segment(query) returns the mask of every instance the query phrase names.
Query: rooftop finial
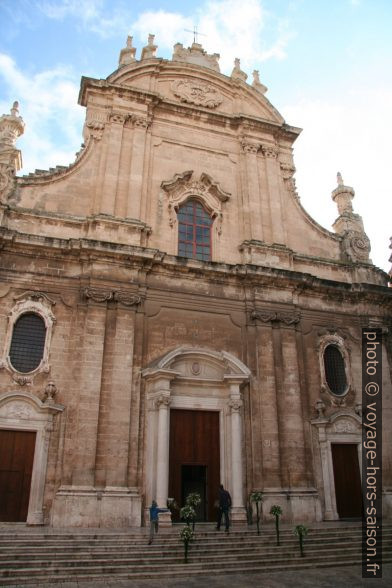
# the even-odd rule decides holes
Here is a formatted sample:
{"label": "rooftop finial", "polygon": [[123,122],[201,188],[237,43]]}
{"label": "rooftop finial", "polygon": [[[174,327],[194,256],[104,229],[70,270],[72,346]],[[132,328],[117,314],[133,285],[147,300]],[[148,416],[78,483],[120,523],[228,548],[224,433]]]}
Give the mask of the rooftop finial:
{"label": "rooftop finial", "polygon": [[126,47],[121,50],[119,58],[119,67],[127,65],[136,61],[135,56],[136,50],[137,49],[133,47],[132,41],[133,43],[133,37],[128,35],[126,43]]}
{"label": "rooftop finial", "polygon": [[241,70],[240,65],[240,59],[235,57],[234,62],[234,67],[231,76],[233,79],[237,79],[241,80],[245,82],[247,78],[248,77],[246,73]]}
{"label": "rooftop finial", "polygon": [[19,105],[18,101],[14,101],[11,109],[10,110],[10,114],[6,115],[2,115],[0,118],[0,150],[2,146],[6,148],[12,147],[14,149],[16,141],[19,136],[23,134],[24,130],[24,123],[22,119],[19,114]]}
{"label": "rooftop finial", "polygon": [[19,105],[18,101],[14,101],[13,106],[11,109],[11,115],[14,116],[19,116]]}
{"label": "rooftop finial", "polygon": [[263,94],[265,94],[267,90],[266,86],[260,82],[259,71],[254,69],[253,74],[253,78],[252,87],[257,91]]}
{"label": "rooftop finial", "polygon": [[340,172],[337,172],[337,182],[339,186],[343,186],[344,184],[342,176]]}
{"label": "rooftop finial", "polygon": [[148,43],[144,48],[143,46],[141,57],[142,60],[147,59],[155,58],[156,56],[157,45],[154,44],[155,35],[149,33],[148,38]]}

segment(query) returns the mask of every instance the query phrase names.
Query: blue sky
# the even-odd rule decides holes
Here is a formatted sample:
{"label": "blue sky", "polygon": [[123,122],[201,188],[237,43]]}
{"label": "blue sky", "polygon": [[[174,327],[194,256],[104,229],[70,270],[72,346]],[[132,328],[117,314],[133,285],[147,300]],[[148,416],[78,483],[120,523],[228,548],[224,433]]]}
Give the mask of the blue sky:
{"label": "blue sky", "polygon": [[241,58],[241,67],[250,75],[254,68],[260,70],[260,80],[269,88],[267,96],[289,124],[303,128],[294,153],[297,170],[297,186],[303,205],[318,222],[329,229],[338,214],[329,194],[336,185],[336,172],[341,170],[345,183],[355,188],[354,211],[362,215],[372,246],[371,257],[376,265],[389,271],[389,238],[392,234],[391,180],[389,176],[392,97],[392,2],[387,0],[206,0],[201,2],[90,0],[0,0],[0,113],[7,113],[16,98],[27,127],[18,143],[24,162],[22,173],[70,163],[80,146],[84,109],[76,104],[81,75],[104,78],[117,68],[119,51],[125,44],[127,34],[133,34],[138,58],[149,33],[155,34],[159,57],[170,58],[175,42],[192,43],[192,35],[184,31],[196,25],[204,35],[200,39],[207,51],[220,53],[221,73],[230,74],[235,56]]}

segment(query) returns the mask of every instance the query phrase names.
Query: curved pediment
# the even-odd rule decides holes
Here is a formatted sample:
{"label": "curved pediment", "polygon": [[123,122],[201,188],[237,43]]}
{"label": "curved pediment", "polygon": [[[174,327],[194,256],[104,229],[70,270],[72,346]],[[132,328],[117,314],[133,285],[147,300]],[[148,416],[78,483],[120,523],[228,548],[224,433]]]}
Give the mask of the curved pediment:
{"label": "curved pediment", "polygon": [[143,371],[143,376],[147,378],[156,378],[162,376],[172,379],[179,378],[189,378],[193,379],[222,381],[227,380],[235,380],[239,382],[246,382],[250,376],[250,370],[242,361],[231,354],[224,351],[218,352],[209,349],[188,347],[181,346],[164,355],[164,356],[152,362],[149,367]]}
{"label": "curved pediment", "polygon": [[[284,119],[265,97],[262,93],[245,82],[195,64],[168,61],[160,59],[155,59],[144,62],[135,62],[117,70],[106,79],[109,83],[151,92],[158,94],[163,101],[176,102],[199,108],[204,108],[214,112],[224,113],[233,115],[238,114],[254,117],[280,125],[284,123]],[[150,87],[153,73],[154,87]]]}

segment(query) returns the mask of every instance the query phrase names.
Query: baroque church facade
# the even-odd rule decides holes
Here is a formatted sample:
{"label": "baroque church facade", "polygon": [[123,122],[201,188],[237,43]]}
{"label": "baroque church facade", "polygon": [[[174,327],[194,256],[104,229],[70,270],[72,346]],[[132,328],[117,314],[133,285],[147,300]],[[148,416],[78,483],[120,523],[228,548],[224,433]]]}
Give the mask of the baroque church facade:
{"label": "baroque church facade", "polygon": [[376,326],[384,328],[383,383],[384,429],[383,500],[385,517],[392,516],[391,412],[392,402],[388,325],[392,307],[387,275],[369,260],[370,245],[360,216],[353,211],[354,189],[345,185],[340,175],[332,196],[338,210],[332,233],[315,222],[302,207],[294,181],[293,145],[301,130],[288,124],[265,97],[266,89],[255,70],[250,85],[237,59],[230,77],[220,73],[217,54],[208,55],[197,42],[187,49],[177,43],[171,60],[159,58],[152,34],[137,60],[131,37],[120,54],[119,67],[107,79],[82,78],[79,101],[86,109],[82,148],[71,165],[16,177],[22,158],[15,141],[25,130],[17,105],[0,118],[0,406],[1,520],[53,526],[122,527],[142,525],[152,499],[164,508],[171,497],[180,505],[189,491],[201,493],[200,520],[213,521],[217,486],[222,482],[232,495],[232,522],[245,522],[250,492],[262,491],[264,519],[274,503],[282,506],[283,520],[302,522],[361,516],[361,327]]}

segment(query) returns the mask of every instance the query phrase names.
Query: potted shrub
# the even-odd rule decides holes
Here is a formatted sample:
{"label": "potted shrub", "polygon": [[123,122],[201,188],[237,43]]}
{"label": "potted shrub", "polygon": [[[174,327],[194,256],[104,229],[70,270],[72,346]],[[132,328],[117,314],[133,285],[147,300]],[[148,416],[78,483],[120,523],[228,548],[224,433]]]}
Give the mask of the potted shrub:
{"label": "potted shrub", "polygon": [[250,498],[250,503],[254,502],[256,505],[256,513],[257,531],[258,536],[260,533],[260,514],[259,505],[261,505],[262,499],[262,494],[260,491],[256,491],[251,493]]}
{"label": "potted shrub", "polygon": [[193,532],[195,530],[196,510],[197,506],[201,503],[201,498],[200,494],[195,492],[188,495],[186,499],[186,506],[190,506],[194,509],[195,515],[193,519],[192,520],[192,528]]}
{"label": "potted shrub", "polygon": [[300,551],[301,557],[304,557],[303,544],[304,537],[308,534],[308,529],[306,526],[302,525],[297,525],[294,530],[294,534],[298,536],[299,540]]}
{"label": "potted shrub", "polygon": [[187,525],[181,530],[180,534],[180,538],[184,545],[184,563],[188,563],[188,552],[189,544],[192,540],[193,542],[194,535],[192,530],[189,525]]}

